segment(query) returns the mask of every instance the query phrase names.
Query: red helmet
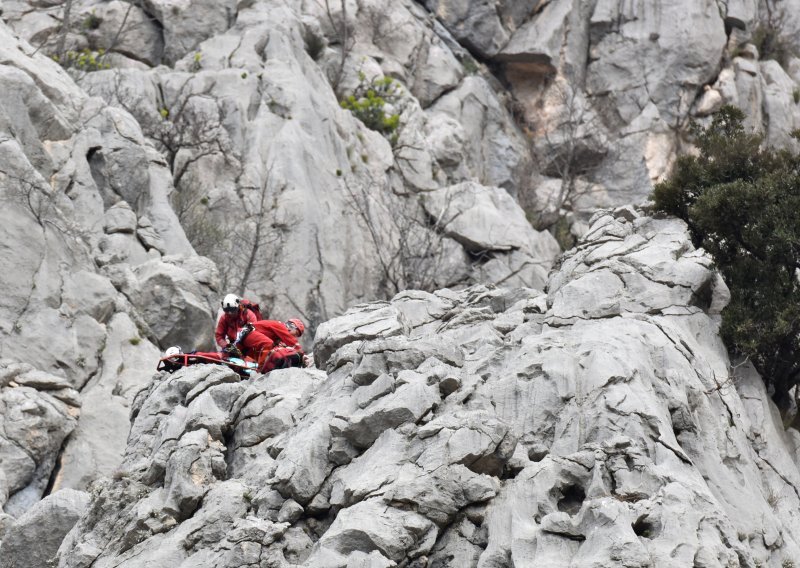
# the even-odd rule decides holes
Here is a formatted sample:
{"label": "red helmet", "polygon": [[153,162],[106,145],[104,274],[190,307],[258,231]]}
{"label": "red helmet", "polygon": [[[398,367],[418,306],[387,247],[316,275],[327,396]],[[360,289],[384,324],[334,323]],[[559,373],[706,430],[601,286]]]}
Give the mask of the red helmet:
{"label": "red helmet", "polygon": [[286,324],[292,324],[299,332],[301,336],[304,333],[305,327],[303,323],[300,319],[294,318],[287,320]]}

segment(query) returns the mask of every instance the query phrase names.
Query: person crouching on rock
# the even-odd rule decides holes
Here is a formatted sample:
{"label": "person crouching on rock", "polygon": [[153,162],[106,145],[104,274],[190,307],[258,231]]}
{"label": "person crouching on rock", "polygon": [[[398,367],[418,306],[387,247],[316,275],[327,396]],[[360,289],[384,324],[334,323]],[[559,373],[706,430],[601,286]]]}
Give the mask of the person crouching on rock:
{"label": "person crouching on rock", "polygon": [[256,324],[256,317],[252,311],[241,305],[241,299],[237,296],[233,294],[227,294],[221,302],[223,313],[219,319],[216,327],[215,336],[216,343],[219,351],[225,351],[231,348],[239,332],[247,323]]}
{"label": "person crouching on rock", "polygon": [[242,340],[240,347],[244,353],[257,361],[259,372],[264,373],[280,368],[307,366],[309,361],[297,339],[304,333],[304,325],[301,320],[294,318],[284,322],[274,320],[264,320],[256,322],[253,330]]}

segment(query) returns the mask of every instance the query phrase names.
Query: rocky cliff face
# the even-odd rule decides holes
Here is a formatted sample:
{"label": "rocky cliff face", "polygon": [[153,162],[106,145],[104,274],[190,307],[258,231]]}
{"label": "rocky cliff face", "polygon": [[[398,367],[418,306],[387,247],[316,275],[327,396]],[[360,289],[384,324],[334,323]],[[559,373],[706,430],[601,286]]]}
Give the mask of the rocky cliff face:
{"label": "rocky cliff face", "polygon": [[781,566],[800,555],[796,525],[798,504],[797,434],[784,431],[759,378],[745,367],[733,368],[716,334],[718,315],[728,296],[703,253],[692,248],[682,223],[638,217],[631,209],[596,217],[584,242],[565,257],[544,294],[536,290],[475,287],[459,292],[404,292],[387,302],[358,306],[318,328],[315,355],[319,370],[285,370],[247,382],[213,365],[156,376],[133,404],[131,435],[120,472],[95,486],[88,510],[65,539],[57,555],[59,567],[150,566],[498,566]]}
{"label": "rocky cliff face", "polygon": [[[194,1],[0,1],[0,535],[13,535],[0,551],[0,566],[33,565],[54,555],[62,537],[83,514],[58,557],[64,566],[157,561],[171,565],[504,565],[529,561],[641,565],[780,565],[797,557],[792,523],[797,505],[794,430],[783,431],[752,371],[731,368],[714,330],[726,293],[702,252],[692,250],[680,225],[641,218],[629,207],[587,223],[596,208],[642,202],[678,153],[689,148],[685,135],[690,119],[704,120],[725,102],[740,105],[771,144],[790,146],[799,118],[800,61],[788,50],[779,64],[763,30],[790,42],[800,29],[797,0],[761,3],[754,0],[638,2],[553,0],[531,3],[460,0]],[[291,371],[243,384],[222,370],[198,370],[151,381],[157,353],[171,344],[207,346],[219,296],[238,291],[261,301],[270,317],[302,316],[316,333],[317,371]],[[378,120],[341,107],[369,87],[386,90]],[[546,227],[565,241],[586,234],[586,240],[556,263],[561,248]],[[85,516],[87,495],[60,489],[87,490],[101,476]],[[57,518],[52,531],[38,532],[42,518]],[[36,557],[24,557],[28,542],[42,543]],[[391,300],[348,309],[360,301]]]}

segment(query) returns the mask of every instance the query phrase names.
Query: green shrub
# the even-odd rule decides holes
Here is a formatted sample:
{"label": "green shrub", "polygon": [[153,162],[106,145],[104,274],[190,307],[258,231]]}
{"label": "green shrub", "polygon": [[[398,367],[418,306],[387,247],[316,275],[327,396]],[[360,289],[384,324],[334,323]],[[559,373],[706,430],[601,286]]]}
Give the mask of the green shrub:
{"label": "green shrub", "polygon": [[386,103],[392,104],[398,100],[397,84],[391,77],[375,78],[368,82],[363,72],[359,74],[360,82],[353,93],[340,101],[340,106],[350,111],[370,129],[380,132],[394,144],[397,140],[400,117],[399,113],[387,114],[385,110]]}
{"label": "green shrub", "polygon": [[62,58],[57,55],[52,55],[51,58],[58,63],[65,69],[76,69],[80,71],[90,72],[102,70],[111,68],[110,64],[104,61],[105,50],[101,49],[94,51],[87,48],[80,51],[75,51],[71,50],[66,52]]}
{"label": "green shrub", "polygon": [[82,23],[82,27],[86,30],[95,30],[99,28],[102,23],[102,19],[97,16],[96,15],[94,10],[92,10],[91,13],[86,16]]}
{"label": "green shrub", "polygon": [[762,375],[778,407],[787,408],[789,391],[800,379],[800,289],[797,274],[800,265],[800,159],[789,151],[764,148],[762,137],[745,131],[742,123],[744,115],[738,108],[727,106],[722,108],[707,129],[694,129],[699,156],[680,156],[669,178],[655,187],[653,198],[657,209],[685,220],[689,226],[695,244],[704,247],[713,257],[731,292],[731,301],[723,313],[721,333],[727,344],[734,352],[748,356]]}

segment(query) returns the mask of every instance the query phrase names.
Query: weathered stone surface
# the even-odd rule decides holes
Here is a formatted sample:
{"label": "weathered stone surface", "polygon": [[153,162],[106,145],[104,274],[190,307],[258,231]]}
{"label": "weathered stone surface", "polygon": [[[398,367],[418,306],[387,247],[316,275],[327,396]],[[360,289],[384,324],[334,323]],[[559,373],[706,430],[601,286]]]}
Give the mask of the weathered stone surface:
{"label": "weathered stone surface", "polygon": [[0,553],[0,567],[4,568],[48,566],[56,554],[63,539],[82,515],[89,504],[90,496],[84,492],[67,489],[51,494],[33,506],[10,526],[1,538]]}
{"label": "weathered stone surface", "polygon": [[[686,227],[679,221],[650,219],[631,207],[596,215],[584,238],[549,279],[546,296],[537,290],[475,287],[458,292],[402,293],[389,302],[360,306],[320,327],[319,342],[328,346],[324,360],[344,358],[327,373],[301,369],[281,370],[245,383],[218,366],[196,367],[155,378],[137,397],[132,409],[133,426],[121,473],[98,487],[89,511],[60,547],[59,567],[132,565],[168,561],[175,565],[224,567],[289,557],[300,566],[453,566],[490,566],[504,563],[562,566],[693,564],[774,563],[798,554],[793,522],[800,474],[793,456],[796,440],[786,434],[758,376],[741,366],[731,380],[731,363],[717,334],[718,314],[727,299],[706,255],[692,247]],[[595,277],[625,283],[619,286],[587,285]],[[310,531],[311,539],[296,538],[294,530]]]}
{"label": "weathered stone surface", "polygon": [[163,31],[159,22],[150,17],[141,5],[116,0],[105,3],[95,3],[78,14],[84,26],[89,28],[87,34],[90,44],[94,47],[119,53],[136,61],[140,61],[150,66],[158,65],[161,61],[164,49]]}
{"label": "weathered stone surface", "polygon": [[459,86],[441,97],[426,111],[432,122],[426,128],[434,134],[431,143],[435,155],[443,157],[441,166],[449,172],[452,184],[477,178],[482,185],[502,187],[512,194],[519,194],[520,187],[525,185],[525,175],[532,167],[528,142],[487,80],[479,75],[466,76]]}
{"label": "weathered stone surface", "polygon": [[236,3],[231,1],[219,2],[208,1],[176,4],[165,0],[146,0],[142,5],[147,11],[155,16],[163,35],[164,51],[164,58],[169,62],[174,62],[195,49],[202,41],[215,34],[226,30],[231,24],[236,12]]}
{"label": "weathered stone surface", "polygon": [[[512,251],[509,255],[494,260],[501,264],[504,258],[510,267],[506,270],[483,270],[489,281],[502,282],[506,285],[524,285],[540,289],[545,283],[550,262],[536,259],[554,259],[561,250],[554,238],[547,232],[538,232],[532,229],[519,205],[503,189],[484,187],[474,183],[464,183],[425,194],[423,203],[430,216],[442,220],[443,230],[473,255],[487,255],[499,251]],[[519,274],[523,282],[507,282],[509,274]],[[530,271],[522,271],[525,264],[530,265]]]}
{"label": "weathered stone surface", "polygon": [[101,355],[103,366],[102,372],[82,391],[83,406],[80,419],[63,450],[60,459],[60,468],[52,483],[55,491],[63,487],[86,490],[91,482],[101,477],[113,475],[121,463],[130,428],[129,418],[131,401],[137,392],[146,385],[152,376],[153,363],[161,354],[149,341],[142,340],[135,325],[126,314],[116,314],[108,324],[108,339]]}
{"label": "weathered stone surface", "polygon": [[508,40],[508,34],[500,19],[493,1],[447,0],[428,0],[425,5],[432,12],[469,48],[474,50],[483,56],[494,56]]}
{"label": "weathered stone surface", "polygon": [[[722,389],[730,370],[715,327],[729,294],[706,257],[692,248],[680,224],[643,218],[629,207],[587,221],[594,208],[642,201],[684,147],[688,118],[709,116],[723,103],[738,103],[771,144],[792,145],[788,134],[797,124],[797,61],[782,69],[746,43],[762,17],[754,0],[640,3],[557,1],[537,3],[472,0],[329,2],[74,2],[66,49],[99,48],[127,21],[107,62],[119,68],[90,72],[60,69],[50,58],[60,31],[64,2],[4,2],[0,38],[0,225],[0,355],[14,359],[0,371],[0,393],[15,410],[3,413],[4,436],[19,423],[41,431],[32,454],[9,442],[0,475],[0,500],[18,516],[48,487],[84,487],[100,473],[116,478],[98,483],[93,508],[64,547],[60,562],[69,566],[418,565],[593,564],[777,565],[795,557],[796,438],[782,432],[753,376]],[[221,370],[197,369],[149,385],[134,405],[130,399],[148,379],[161,343],[200,348],[210,339],[212,308],[229,289],[257,297],[278,319],[299,313],[318,331],[314,354],[321,371],[290,370],[245,384]],[[544,287],[556,252],[552,239],[529,228],[525,215],[544,227],[565,219],[573,236],[586,236],[549,279],[547,293],[484,288],[401,293],[385,304],[349,306],[393,294],[404,285],[381,265],[397,251],[423,251],[431,236],[431,208],[442,211],[442,196],[462,186],[482,188],[480,208],[461,206],[467,224],[449,229],[427,289],[476,283]],[[396,138],[370,130],[338,101],[371,78],[394,77],[399,94],[385,109],[401,116]],[[353,200],[364,194],[376,215],[366,221]],[[85,411],[63,452],[61,446],[81,402]],[[783,26],[791,38],[800,21],[791,8]],[[394,223],[401,218],[415,228],[407,241]],[[382,511],[375,526],[359,526],[374,508]],[[189,241],[220,264],[196,257]],[[19,369],[33,351],[36,368]],[[136,428],[128,438],[129,409]]]}
{"label": "weathered stone surface", "polygon": [[36,370],[30,365],[17,363],[4,359],[0,364],[0,369],[3,379],[0,383],[0,504],[6,513],[16,516],[21,515],[39,500],[45,493],[62,444],[74,429],[80,412],[80,401],[77,393],[65,379]]}
{"label": "weathered stone surface", "polygon": [[201,349],[210,345],[211,341],[209,330],[213,329],[214,323],[209,304],[205,297],[208,292],[191,274],[177,263],[169,263],[158,260],[151,260],[137,267],[134,271],[138,280],[139,289],[133,301],[140,306],[142,315],[163,348],[173,345],[185,346],[186,350]]}

